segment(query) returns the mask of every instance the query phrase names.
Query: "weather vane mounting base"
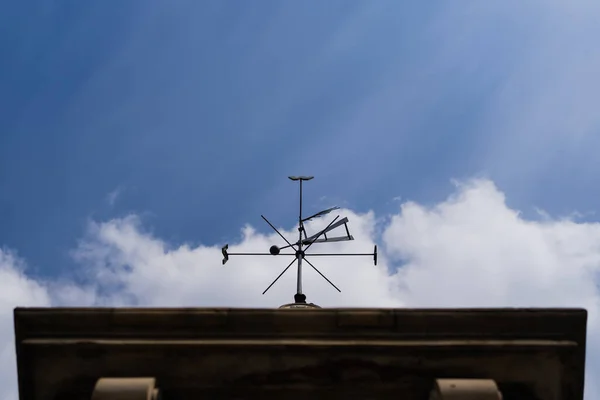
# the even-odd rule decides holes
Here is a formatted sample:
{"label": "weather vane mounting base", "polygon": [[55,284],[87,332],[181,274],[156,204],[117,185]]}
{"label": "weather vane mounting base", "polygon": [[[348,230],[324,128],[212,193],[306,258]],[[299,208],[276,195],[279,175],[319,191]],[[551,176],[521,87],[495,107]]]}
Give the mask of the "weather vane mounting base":
{"label": "weather vane mounting base", "polygon": [[306,303],[306,295],[298,293],[294,295],[294,299],[295,303]]}

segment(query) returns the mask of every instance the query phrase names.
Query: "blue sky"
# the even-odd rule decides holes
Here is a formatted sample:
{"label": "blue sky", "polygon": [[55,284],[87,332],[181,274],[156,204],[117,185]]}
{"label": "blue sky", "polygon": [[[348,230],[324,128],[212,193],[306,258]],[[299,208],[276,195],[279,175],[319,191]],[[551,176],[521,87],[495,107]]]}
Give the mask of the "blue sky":
{"label": "blue sky", "polygon": [[[381,268],[365,269],[361,261],[319,263],[344,288],[340,298],[316,277],[310,284],[322,305],[428,306],[582,306],[590,309],[589,336],[600,337],[600,228],[599,219],[600,77],[600,2],[595,0],[415,1],[252,1],[143,0],[71,1],[0,2],[0,355],[0,383],[11,382],[0,398],[14,398],[11,308],[17,305],[277,305],[290,300],[292,273],[270,297],[257,296],[278,273],[276,261],[248,261],[243,271],[221,268],[219,247],[226,242],[249,251],[264,250],[276,239],[259,217],[264,214],[292,234],[296,215],[297,188],[285,178],[293,173],[316,176],[306,187],[306,213],[339,204],[350,217],[356,242],[339,246],[339,250],[371,250],[374,241],[381,245]],[[597,372],[600,358],[600,340],[588,342],[588,364]]]}
{"label": "blue sky", "polygon": [[[257,222],[261,212],[285,225],[296,194],[285,177],[293,172],[318,176],[307,192],[316,203],[340,203],[361,211],[371,209],[386,212],[396,207],[395,196],[431,203],[442,199],[451,188],[450,180],[481,176],[492,178],[507,194],[510,202],[527,214],[536,207],[555,213],[586,212],[596,210],[598,167],[591,148],[598,143],[598,113],[592,105],[598,98],[594,67],[599,58],[591,30],[597,31],[597,15],[561,2],[461,2],[460,6],[443,2],[350,1],[306,2],[135,1],[3,3],[0,15],[0,107],[0,243],[18,250],[40,274],[48,275],[73,266],[68,250],[75,245],[89,219],[105,219],[133,212],[143,215],[160,236],[172,242],[219,243],[237,235],[241,224]],[[111,206],[106,197],[117,190],[119,194]]]}

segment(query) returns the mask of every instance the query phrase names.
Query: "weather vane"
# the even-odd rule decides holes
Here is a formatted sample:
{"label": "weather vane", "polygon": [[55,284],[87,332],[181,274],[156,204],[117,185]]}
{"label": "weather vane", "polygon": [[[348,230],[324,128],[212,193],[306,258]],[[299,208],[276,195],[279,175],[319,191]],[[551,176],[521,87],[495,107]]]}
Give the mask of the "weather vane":
{"label": "weather vane", "polygon": [[[321,217],[335,210],[339,210],[339,207],[332,207],[305,218],[302,215],[302,185],[304,181],[312,180],[314,176],[290,176],[289,179],[293,181],[298,181],[300,186],[299,197],[298,240],[293,244],[285,238],[265,216],[260,215],[270,227],[284,240],[287,245],[280,247],[276,245],[271,246],[268,253],[228,253],[228,245],[223,246],[222,253],[224,257],[222,261],[223,265],[229,260],[229,256],[262,256],[266,255],[279,256],[293,256],[294,258],[288,265],[266,289],[262,294],[264,295],[283,275],[296,261],[297,263],[297,292],[294,298],[296,303],[306,303],[306,297],[302,291],[302,272],[303,262],[305,262],[340,293],[342,291],[314,266],[306,257],[333,256],[372,256],[375,265],[377,265],[377,247],[375,244],[373,253],[307,253],[313,244],[318,244],[354,240],[347,227],[348,219],[349,218],[345,217],[339,220],[339,215],[330,222],[327,227],[311,236],[307,236],[304,223],[315,218]],[[334,237],[328,237],[327,233],[343,225],[345,229],[345,235]],[[281,253],[281,250],[288,248],[294,249],[295,253]]]}

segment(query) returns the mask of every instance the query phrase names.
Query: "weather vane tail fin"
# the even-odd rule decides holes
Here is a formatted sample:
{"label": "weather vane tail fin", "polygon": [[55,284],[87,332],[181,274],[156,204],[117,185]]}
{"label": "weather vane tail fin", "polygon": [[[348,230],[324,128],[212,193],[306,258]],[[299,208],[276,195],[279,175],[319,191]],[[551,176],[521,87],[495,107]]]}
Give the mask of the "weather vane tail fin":
{"label": "weather vane tail fin", "polygon": [[228,244],[226,244],[226,245],[222,247],[222,252],[223,258],[222,263],[224,266],[229,259],[229,256],[227,251],[228,249]]}

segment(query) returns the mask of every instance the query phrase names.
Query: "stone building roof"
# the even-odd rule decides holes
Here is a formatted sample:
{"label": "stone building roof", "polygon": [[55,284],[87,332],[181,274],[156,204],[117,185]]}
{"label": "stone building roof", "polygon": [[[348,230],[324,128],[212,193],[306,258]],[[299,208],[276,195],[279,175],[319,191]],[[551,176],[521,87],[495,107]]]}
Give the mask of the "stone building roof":
{"label": "stone building roof", "polygon": [[[382,309],[248,309],[18,308],[14,311],[20,400],[90,400],[99,378],[152,377],[164,400],[204,398],[277,398],[294,399],[321,398],[426,399],[440,378],[493,380],[505,399],[583,400],[586,322],[587,312],[579,309]],[[110,399],[98,393],[94,399]]]}

